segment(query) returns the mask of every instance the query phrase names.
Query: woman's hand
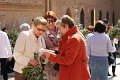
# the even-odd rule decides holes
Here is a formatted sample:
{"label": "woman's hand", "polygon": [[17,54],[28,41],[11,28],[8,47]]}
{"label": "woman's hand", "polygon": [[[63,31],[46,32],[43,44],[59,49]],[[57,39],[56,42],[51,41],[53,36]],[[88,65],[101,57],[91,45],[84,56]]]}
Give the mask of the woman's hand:
{"label": "woman's hand", "polygon": [[47,52],[46,53],[45,51],[43,55],[47,57],[45,58],[49,58],[49,57],[51,53]]}
{"label": "woman's hand", "polygon": [[50,54],[55,55],[57,55],[53,52],[55,51],[49,50],[46,51],[41,55],[44,56],[47,58],[49,58]]}
{"label": "woman's hand", "polygon": [[35,67],[36,66],[40,65],[39,64],[39,62],[38,61],[34,59],[30,59],[29,61],[29,65],[30,64]]}

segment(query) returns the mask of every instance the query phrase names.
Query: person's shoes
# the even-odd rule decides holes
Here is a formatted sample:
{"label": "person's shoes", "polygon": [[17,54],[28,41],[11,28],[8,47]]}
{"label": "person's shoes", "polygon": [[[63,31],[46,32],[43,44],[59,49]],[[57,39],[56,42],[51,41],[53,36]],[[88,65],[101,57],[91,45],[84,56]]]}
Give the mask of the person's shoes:
{"label": "person's shoes", "polygon": [[8,70],[7,73],[11,73],[15,71],[13,70]]}
{"label": "person's shoes", "polygon": [[116,76],[114,73],[113,76]]}
{"label": "person's shoes", "polygon": [[108,76],[111,76],[111,74],[108,74]]}

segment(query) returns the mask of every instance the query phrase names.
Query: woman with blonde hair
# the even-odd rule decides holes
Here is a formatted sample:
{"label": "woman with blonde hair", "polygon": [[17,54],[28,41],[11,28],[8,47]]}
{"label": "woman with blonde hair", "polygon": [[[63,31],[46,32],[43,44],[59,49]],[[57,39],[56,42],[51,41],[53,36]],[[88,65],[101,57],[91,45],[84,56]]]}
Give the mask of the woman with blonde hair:
{"label": "woman with blonde hair", "polygon": [[14,68],[15,74],[15,80],[25,80],[25,79],[22,74],[23,73],[22,69],[24,68],[29,64],[34,65],[32,66],[36,66],[40,64],[39,63],[38,61],[34,59],[34,52],[39,52],[37,51],[41,48],[46,48],[45,42],[43,37],[42,35],[45,31],[47,23],[47,21],[42,17],[39,17],[35,18],[32,22],[32,29],[31,29],[28,31],[22,31],[19,35],[16,42],[14,50],[14,54],[15,62]]}

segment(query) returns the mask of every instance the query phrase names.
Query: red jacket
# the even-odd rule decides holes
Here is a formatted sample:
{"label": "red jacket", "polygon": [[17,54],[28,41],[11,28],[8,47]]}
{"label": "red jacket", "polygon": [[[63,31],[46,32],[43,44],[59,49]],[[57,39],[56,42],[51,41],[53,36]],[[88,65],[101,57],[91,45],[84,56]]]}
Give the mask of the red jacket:
{"label": "red jacket", "polygon": [[57,80],[90,80],[90,76],[88,62],[88,57],[86,53],[86,46],[85,41],[81,34],[80,33],[77,29],[77,27],[74,27],[72,28],[68,31],[66,32],[62,38],[62,39],[59,44],[58,54],[59,52],[59,54],[55,56],[51,54],[49,58],[49,59],[51,62],[55,62],[60,64],[59,73],[59,79]]}

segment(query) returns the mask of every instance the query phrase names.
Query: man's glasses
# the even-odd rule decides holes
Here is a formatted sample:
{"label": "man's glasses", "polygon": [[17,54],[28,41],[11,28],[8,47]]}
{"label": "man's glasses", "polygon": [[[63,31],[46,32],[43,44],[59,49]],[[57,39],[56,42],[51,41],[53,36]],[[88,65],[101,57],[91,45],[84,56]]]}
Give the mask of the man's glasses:
{"label": "man's glasses", "polygon": [[48,23],[52,23],[56,21],[53,20],[47,20]]}

